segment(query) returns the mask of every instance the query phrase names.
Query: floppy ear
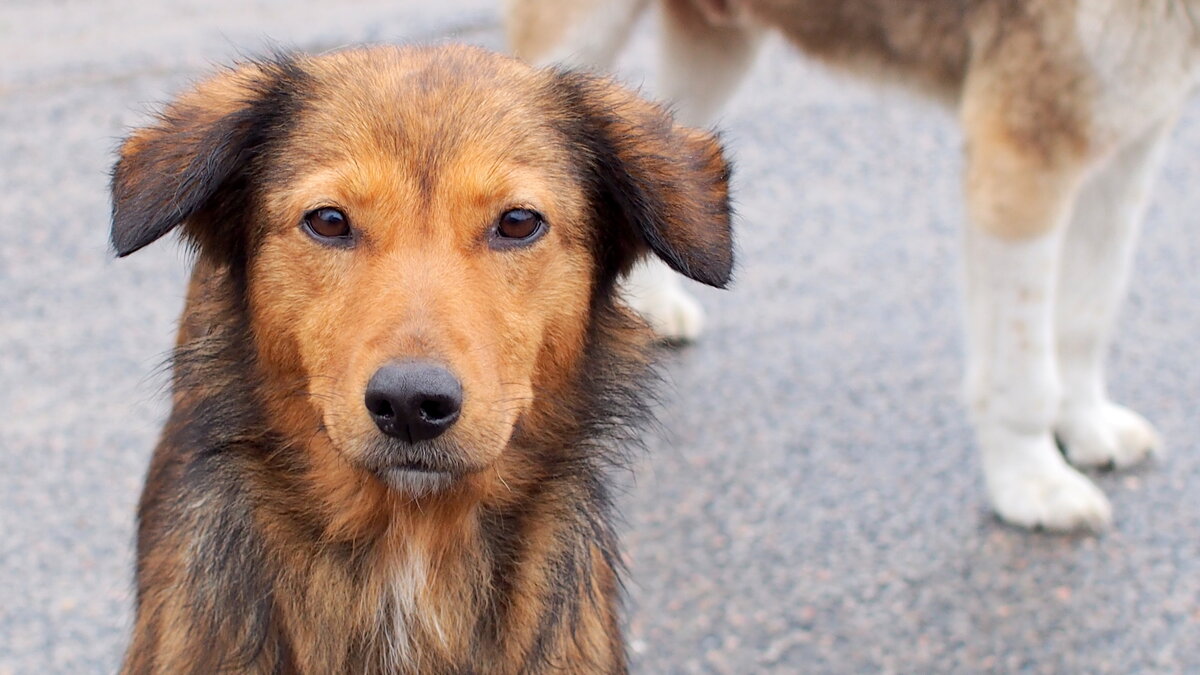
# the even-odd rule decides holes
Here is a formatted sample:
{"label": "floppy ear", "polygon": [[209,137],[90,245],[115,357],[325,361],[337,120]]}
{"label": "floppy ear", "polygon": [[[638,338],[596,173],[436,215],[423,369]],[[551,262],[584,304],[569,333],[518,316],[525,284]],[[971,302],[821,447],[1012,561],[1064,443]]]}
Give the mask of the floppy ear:
{"label": "floppy ear", "polygon": [[623,272],[646,247],[676,271],[704,284],[724,288],[730,280],[734,259],[728,186],[731,170],[717,138],[712,133],[675,124],[666,108],[646,101],[611,81],[586,74],[562,72],[555,77],[565,96],[568,118],[566,133],[585,157],[587,178],[600,205],[598,216],[616,226],[619,240],[615,242],[617,263]]}
{"label": "floppy ear", "polygon": [[[206,253],[220,256],[235,247],[241,236],[235,204],[240,180],[287,110],[283,98],[295,89],[295,76],[300,72],[293,62],[282,59],[268,63],[250,63],[222,73],[198,85],[169,105],[154,125],[135,130],[123,143],[111,176],[112,216],[111,241],[117,255],[123,257],[142,248],[183,223],[188,223],[187,236]],[[227,197],[225,204],[216,204],[218,195]]]}

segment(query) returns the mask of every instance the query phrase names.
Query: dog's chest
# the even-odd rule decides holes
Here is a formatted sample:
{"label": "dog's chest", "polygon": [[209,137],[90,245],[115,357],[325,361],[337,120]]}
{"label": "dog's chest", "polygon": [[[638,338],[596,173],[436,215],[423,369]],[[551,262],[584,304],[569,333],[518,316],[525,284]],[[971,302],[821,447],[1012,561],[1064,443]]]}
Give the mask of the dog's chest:
{"label": "dog's chest", "polygon": [[1078,5],[1076,27],[1083,54],[1098,85],[1095,92],[1093,120],[1099,129],[1118,129],[1128,131],[1139,125],[1152,125],[1173,114],[1194,86],[1200,66],[1200,51],[1197,47],[1197,27],[1188,16],[1200,21],[1200,3],[1195,0],[1171,0],[1167,4],[1131,2],[1127,0],[1099,0]]}

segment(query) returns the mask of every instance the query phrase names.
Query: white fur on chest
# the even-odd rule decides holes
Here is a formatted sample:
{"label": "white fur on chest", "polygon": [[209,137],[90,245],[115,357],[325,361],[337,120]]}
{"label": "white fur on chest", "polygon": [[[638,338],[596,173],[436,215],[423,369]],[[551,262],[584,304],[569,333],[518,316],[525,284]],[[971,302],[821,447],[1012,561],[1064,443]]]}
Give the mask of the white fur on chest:
{"label": "white fur on chest", "polygon": [[413,547],[405,547],[405,551],[392,566],[388,580],[390,595],[379,610],[391,619],[382,623],[390,628],[390,634],[382,637],[388,644],[387,654],[390,670],[409,671],[419,661],[416,642],[418,634],[428,634],[445,643],[445,635],[436,613],[425,606],[430,573],[429,558],[424,552]]}

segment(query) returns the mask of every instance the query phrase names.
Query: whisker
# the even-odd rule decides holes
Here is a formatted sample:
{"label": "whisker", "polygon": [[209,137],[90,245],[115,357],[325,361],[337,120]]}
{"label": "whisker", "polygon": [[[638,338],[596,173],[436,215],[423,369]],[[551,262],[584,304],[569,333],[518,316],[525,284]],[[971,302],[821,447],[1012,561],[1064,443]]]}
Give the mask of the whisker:
{"label": "whisker", "polygon": [[512,488],[507,483],[504,479],[497,466],[493,466],[494,470],[496,474],[497,478],[506,489],[511,493],[513,492]]}

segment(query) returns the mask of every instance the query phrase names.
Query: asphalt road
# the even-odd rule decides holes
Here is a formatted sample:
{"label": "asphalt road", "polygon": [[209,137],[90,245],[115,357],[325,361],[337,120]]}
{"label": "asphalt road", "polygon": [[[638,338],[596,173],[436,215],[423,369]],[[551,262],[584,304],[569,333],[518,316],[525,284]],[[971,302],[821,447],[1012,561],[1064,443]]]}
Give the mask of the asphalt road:
{"label": "asphalt road", "polygon": [[[1158,425],[1173,454],[1149,467],[1097,478],[1115,504],[1116,527],[1100,537],[1030,534],[1001,525],[989,513],[959,393],[961,357],[958,267],[960,137],[950,115],[902,94],[859,87],[800,60],[778,43],[767,52],[721,123],[735,157],[741,268],[734,291],[699,293],[710,312],[709,331],[700,343],[670,355],[661,433],[652,436],[626,496],[624,545],[631,565],[629,635],[637,673],[849,673],[854,672],[1197,673],[1200,669],[1200,441],[1195,401],[1200,393],[1200,243],[1193,224],[1200,205],[1200,105],[1185,113],[1155,195],[1111,363],[1113,392]],[[118,262],[107,253],[107,174],[116,142],[146,111],[217,62],[276,43],[320,50],[351,42],[462,39],[502,48],[497,8],[485,0],[317,2],[313,0],[65,1],[4,0],[0,8],[0,595],[0,673],[100,673],[114,670],[129,630],[133,511],[146,463],[165,410],[160,365],[182,300],[184,257],[168,243]],[[643,27],[625,64],[635,82],[651,74],[651,32]]]}

